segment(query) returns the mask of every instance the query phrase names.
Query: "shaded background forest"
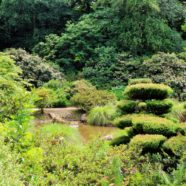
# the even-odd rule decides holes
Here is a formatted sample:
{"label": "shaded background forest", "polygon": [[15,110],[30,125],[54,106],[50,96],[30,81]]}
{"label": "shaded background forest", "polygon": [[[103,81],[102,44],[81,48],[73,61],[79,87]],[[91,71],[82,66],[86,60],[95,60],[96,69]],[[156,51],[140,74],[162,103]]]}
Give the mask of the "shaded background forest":
{"label": "shaded background forest", "polygon": [[[152,0],[150,1],[142,0],[44,0],[0,0],[0,20],[1,24],[0,31],[0,47],[2,51],[8,48],[22,48],[33,54],[23,53],[14,50],[13,54],[17,64],[23,64],[22,69],[27,64],[37,63],[35,56],[39,54],[40,58],[37,58],[40,62],[49,63],[65,75],[67,79],[71,80],[84,78],[90,81],[99,88],[104,88],[108,89],[127,84],[129,78],[144,77],[151,77],[156,83],[165,82],[174,88],[181,99],[185,96],[179,94],[184,91],[186,83],[184,72],[186,68],[186,54],[184,51],[186,9],[184,0]],[[34,86],[42,85],[42,82],[33,82]],[[164,71],[162,71],[161,65],[165,66]],[[19,61],[24,61],[24,57],[27,59],[25,63]],[[48,77],[42,77],[46,82]],[[29,61],[27,55],[29,55]]]}

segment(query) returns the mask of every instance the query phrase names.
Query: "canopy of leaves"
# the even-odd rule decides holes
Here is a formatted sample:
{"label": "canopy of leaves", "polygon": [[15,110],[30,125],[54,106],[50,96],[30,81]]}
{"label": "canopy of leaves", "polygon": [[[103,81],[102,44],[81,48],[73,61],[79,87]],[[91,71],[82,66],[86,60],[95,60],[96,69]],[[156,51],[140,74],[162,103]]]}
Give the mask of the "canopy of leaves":
{"label": "canopy of leaves", "polygon": [[52,79],[62,79],[62,74],[59,70],[57,66],[52,65],[38,56],[27,53],[25,50],[21,49],[10,49],[5,52],[14,60],[15,60],[15,64],[21,68],[22,70],[22,72],[21,77],[26,81],[36,87],[40,86]]}

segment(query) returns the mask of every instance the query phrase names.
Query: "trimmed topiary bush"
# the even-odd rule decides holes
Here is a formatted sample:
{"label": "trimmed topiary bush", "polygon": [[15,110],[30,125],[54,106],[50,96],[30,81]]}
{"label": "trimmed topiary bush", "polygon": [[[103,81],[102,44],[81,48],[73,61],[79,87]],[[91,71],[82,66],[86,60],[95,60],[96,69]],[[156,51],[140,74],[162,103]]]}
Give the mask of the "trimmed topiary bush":
{"label": "trimmed topiary bush", "polygon": [[184,132],[186,135],[186,123],[182,123],[181,122],[180,127]]}
{"label": "trimmed topiary bush", "polygon": [[117,146],[121,144],[125,144],[129,143],[129,142],[131,138],[134,134],[133,133],[133,128],[131,127],[127,127],[126,129],[125,127],[125,131],[124,129],[121,134],[113,140],[111,141],[111,145],[116,145]]}
{"label": "trimmed topiary bush", "polygon": [[[168,119],[163,117],[163,114],[166,114],[166,117],[170,115],[167,114],[172,111],[173,102],[167,99],[174,91],[168,86],[161,84],[156,84],[146,82],[141,83],[141,80],[138,79],[133,81],[129,86],[127,86],[124,92],[124,96],[127,100],[119,102],[118,107],[120,111],[123,115],[118,118],[114,119],[114,125],[121,129],[125,129],[130,128],[132,132],[130,136],[125,134],[118,137],[112,141],[111,145],[127,144],[130,149],[135,152],[143,154],[147,153],[151,156],[157,156],[157,151],[163,158],[165,154],[162,150],[163,147],[167,153],[171,153],[173,159],[177,159],[176,155],[177,156],[181,154],[183,150],[186,150],[186,141],[185,136],[180,137],[176,135],[186,135],[186,123],[179,124],[177,120]],[[166,167],[171,167],[172,164],[168,165],[167,166],[168,162],[164,162]],[[165,145],[162,147],[162,146],[165,141]]]}
{"label": "trimmed topiary bush", "polygon": [[153,134],[161,134],[167,136],[171,136],[176,135],[179,130],[180,129],[179,124],[173,122],[167,119],[151,115],[137,115],[132,118],[132,124],[134,128],[138,133]]}
{"label": "trimmed topiary bush", "polygon": [[120,101],[117,106],[118,106],[118,108],[123,112],[121,113],[126,113],[126,114],[130,113],[134,113],[136,111],[137,103],[136,101],[128,100],[122,100],[124,101]]}
{"label": "trimmed topiary bush", "polygon": [[156,150],[161,147],[161,146],[165,141],[166,139],[167,138],[162,135],[149,135],[145,134],[147,135],[137,135],[131,139],[130,144],[129,142],[129,146],[133,148],[138,148],[136,149],[140,148],[146,151],[152,150]]}
{"label": "trimmed topiary bush", "polygon": [[186,136],[179,135],[174,137],[173,137],[169,139],[163,144],[163,148],[166,150],[168,150],[175,154],[177,156],[182,156],[183,152],[186,151]]}
{"label": "trimmed topiary bush", "polygon": [[130,79],[128,84],[131,85],[133,85],[141,83],[152,83],[152,80],[148,78],[140,78],[138,79]]}
{"label": "trimmed topiary bush", "polygon": [[114,120],[113,122],[114,126],[115,126],[121,129],[125,129],[124,128],[132,126],[132,115],[125,115],[120,117],[119,117]]}
{"label": "trimmed topiary bush", "polygon": [[125,89],[124,94],[129,98],[127,99],[142,100],[147,100],[154,99],[161,100],[165,99],[170,96],[173,92],[173,90],[168,86],[162,84],[145,83],[141,84],[130,85]]}
{"label": "trimmed topiary bush", "polygon": [[157,114],[155,115],[160,115],[165,114],[171,112],[171,109],[173,105],[172,101],[168,100],[150,100],[146,101],[147,108],[147,112],[150,113]]}

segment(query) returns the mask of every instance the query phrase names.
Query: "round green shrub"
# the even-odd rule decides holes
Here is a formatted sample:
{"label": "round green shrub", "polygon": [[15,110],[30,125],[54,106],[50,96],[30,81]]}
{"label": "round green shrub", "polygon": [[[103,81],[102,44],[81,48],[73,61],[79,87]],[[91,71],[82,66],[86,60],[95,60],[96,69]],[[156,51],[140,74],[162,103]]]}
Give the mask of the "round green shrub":
{"label": "round green shrub", "polygon": [[132,118],[132,123],[134,128],[138,133],[153,134],[161,134],[167,136],[169,136],[176,135],[179,130],[180,129],[179,124],[175,123],[168,119],[155,116],[147,115],[143,114],[145,115],[137,115]]}
{"label": "round green shrub", "polygon": [[182,155],[185,150],[186,152],[186,136],[179,135],[174,137],[173,137],[169,139],[163,144],[163,148],[166,150],[169,150],[177,156],[181,156]]}
{"label": "round green shrub", "polygon": [[186,135],[186,123],[182,123],[181,122],[180,127]]}
{"label": "round green shrub", "polygon": [[136,101],[128,100],[122,100],[124,101],[120,101],[117,106],[118,106],[118,107],[122,112],[123,113],[128,113],[126,114],[130,113],[134,113],[136,110],[137,102]]}
{"label": "round green shrub", "polygon": [[139,102],[137,106],[137,110],[141,112],[142,111],[146,111],[147,105],[145,102]]}
{"label": "round green shrub", "polygon": [[129,143],[130,140],[133,135],[133,129],[132,127],[129,127],[125,128],[122,132],[121,134],[120,132],[120,135],[113,139],[110,144],[113,146],[117,146],[121,144],[125,144]]}
{"label": "round green shrub", "polygon": [[133,85],[141,83],[152,83],[152,80],[148,78],[140,78],[138,79],[130,79],[128,83],[129,85]]}
{"label": "round green shrub", "polygon": [[125,95],[130,99],[139,100],[143,100],[156,99],[161,100],[165,99],[170,96],[173,92],[173,91],[169,86],[162,84],[158,84],[148,83],[150,84],[140,83],[142,84],[131,85],[127,86],[124,92]]}
{"label": "round green shrub", "polygon": [[110,105],[106,106],[100,107],[97,107],[93,108],[90,112],[88,116],[88,123],[92,125],[97,125],[104,126],[109,125],[113,122],[112,121],[116,115],[116,108],[114,106]]}
{"label": "round green shrub", "polygon": [[165,114],[171,112],[171,109],[173,105],[172,101],[168,100],[149,100],[151,101],[146,101],[147,108],[147,112],[150,113],[157,114],[155,115],[160,115]]}
{"label": "round green shrub", "polygon": [[116,100],[116,96],[112,93],[109,92],[105,90],[100,90],[88,88],[85,87],[85,89],[83,89],[75,94],[73,96],[71,99],[72,104],[73,104],[80,107],[82,110],[86,111],[86,112],[91,110],[93,108],[97,106],[104,106],[112,103],[115,104]]}
{"label": "round green shrub", "polygon": [[144,150],[157,150],[165,141],[166,139],[167,138],[162,135],[149,135],[145,134],[147,135],[137,135],[131,139],[130,143],[129,144],[130,147],[135,148],[142,148]]}
{"label": "round green shrub", "polygon": [[119,128],[124,129],[124,128],[132,126],[132,115],[124,115],[124,116],[116,118],[113,123],[114,125],[115,126]]}

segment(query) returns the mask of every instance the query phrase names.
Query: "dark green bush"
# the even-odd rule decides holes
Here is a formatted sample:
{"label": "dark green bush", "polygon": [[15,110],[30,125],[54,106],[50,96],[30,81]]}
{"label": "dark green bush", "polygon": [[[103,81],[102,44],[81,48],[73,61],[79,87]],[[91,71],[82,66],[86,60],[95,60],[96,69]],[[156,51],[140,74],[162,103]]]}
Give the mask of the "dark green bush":
{"label": "dark green bush", "polygon": [[119,128],[124,129],[124,128],[132,126],[132,115],[124,115],[124,116],[116,118],[113,123],[115,123],[113,124]]}
{"label": "dark green bush", "polygon": [[147,115],[136,115],[132,117],[132,123],[134,128],[138,133],[153,134],[161,134],[167,136],[169,136],[176,135],[179,130],[180,129],[179,124],[173,122],[167,119],[155,116]]}
{"label": "dark green bush", "polygon": [[185,123],[181,123],[180,126],[180,127],[186,135],[186,121]]}
{"label": "dark green bush", "polygon": [[169,100],[161,100],[163,101],[157,100],[152,100],[150,101],[146,101],[147,107],[147,111],[148,113],[152,113],[158,115],[160,115],[165,114],[170,112],[173,105],[173,103]]}
{"label": "dark green bush", "polygon": [[120,101],[117,106],[118,106],[118,107],[122,112],[123,113],[134,113],[136,110],[137,102],[136,101],[128,100],[122,100],[124,101]]}
{"label": "dark green bush", "polygon": [[163,148],[166,150],[171,150],[171,152],[178,156],[183,156],[181,155],[185,152],[183,151],[186,151],[186,136],[179,135],[174,137],[173,137],[169,139],[163,144]]}
{"label": "dark green bush", "polygon": [[156,99],[160,100],[165,99],[173,93],[173,91],[170,87],[163,84],[155,84],[151,83],[147,84],[143,83],[142,84],[130,85],[125,89],[124,94],[130,99],[136,99],[143,100]]}
{"label": "dark green bush", "polygon": [[142,112],[146,111],[147,107],[147,104],[144,102],[139,102],[137,106],[137,111]]}
{"label": "dark green bush", "polygon": [[162,53],[162,52],[152,56],[150,59],[144,61],[142,65],[140,66],[140,70],[138,69],[143,75],[143,77],[147,77],[152,79],[154,83],[163,83],[170,86],[170,87],[174,89],[175,95],[177,97],[181,98],[181,95],[184,91],[186,84],[186,75],[185,77],[186,66],[185,59],[183,60],[179,58],[181,56],[178,56],[174,53]]}
{"label": "dark green bush", "polygon": [[141,83],[139,84],[144,83],[152,83],[152,80],[148,78],[141,78],[137,79],[130,79],[128,83],[129,85],[133,85],[137,84]]}
{"label": "dark green bush", "polygon": [[10,49],[5,52],[15,61],[15,64],[21,68],[22,72],[21,76],[23,79],[31,84],[36,87],[42,86],[45,83],[53,79],[63,80],[63,75],[60,71],[58,66],[55,65],[50,63],[36,55],[33,55],[29,53],[22,49]]}
{"label": "dark green bush", "polygon": [[124,129],[121,134],[117,137],[115,138],[111,141],[111,145],[116,146],[121,144],[125,144],[129,143],[130,140],[133,135],[133,128],[131,127],[127,127],[126,129],[125,127],[125,131]]}
{"label": "dark green bush", "polygon": [[167,138],[162,135],[149,135],[145,134],[147,135],[137,135],[131,139],[130,144],[129,142],[130,147],[139,149],[142,148],[144,150],[157,150],[163,143],[166,139]]}

